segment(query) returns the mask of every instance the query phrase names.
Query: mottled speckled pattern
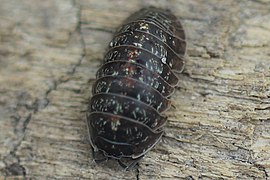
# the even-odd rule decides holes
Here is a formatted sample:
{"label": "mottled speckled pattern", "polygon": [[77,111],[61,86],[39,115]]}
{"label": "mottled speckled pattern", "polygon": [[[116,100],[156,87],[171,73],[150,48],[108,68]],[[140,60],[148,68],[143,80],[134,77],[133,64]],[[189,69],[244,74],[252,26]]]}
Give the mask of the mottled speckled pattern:
{"label": "mottled speckled pattern", "polygon": [[123,95],[131,97],[143,102],[155,108],[160,113],[165,111],[170,107],[171,103],[171,101],[165,97],[158,91],[150,86],[140,81],[128,77],[116,76],[106,76],[97,80],[94,86],[93,90],[93,94],[102,93],[108,93],[123,94]]}
{"label": "mottled speckled pattern", "polygon": [[[168,118],[162,113],[170,107],[171,103],[169,99],[178,83],[178,79],[174,72],[182,72],[184,65],[184,57],[186,50],[185,34],[181,24],[174,15],[167,11],[155,8],[144,8],[128,18],[122,27],[120,27],[109,44],[109,48],[105,56],[103,65],[98,71],[96,75],[97,79],[93,87],[93,96],[90,101],[87,117],[90,140],[95,153],[100,152],[106,157],[121,160],[123,158],[127,158],[136,163],[136,160],[140,158],[156,144],[162,136],[163,132],[162,128]],[[121,166],[124,163],[120,162]]]}
{"label": "mottled speckled pattern", "polygon": [[91,100],[91,105],[90,110],[93,112],[97,111],[100,112],[107,112],[113,114],[124,116],[141,122],[153,129],[157,129],[165,123],[166,119],[167,118],[161,115],[152,107],[142,102],[137,100],[137,101],[130,97],[116,94],[108,93],[100,93],[95,95],[94,95]]}
{"label": "mottled speckled pattern", "polygon": [[174,88],[170,85],[161,77],[157,74],[140,65],[131,62],[125,61],[119,62],[121,61],[112,61],[112,62],[101,67],[97,73],[97,78],[102,77],[109,75],[116,76],[120,76],[129,77],[133,79],[136,79],[148,85],[149,85],[157,90],[164,96],[169,96],[174,92]]}
{"label": "mottled speckled pattern", "polygon": [[144,66],[148,69],[157,73],[158,74],[169,83],[172,85],[176,85],[178,83],[178,79],[174,73],[171,69],[168,64],[162,62],[160,58],[156,56],[144,49],[141,49],[131,45],[125,45],[123,46],[118,46],[110,49],[106,55],[105,58],[105,62],[108,62],[118,60],[123,60],[131,62],[135,62]]}

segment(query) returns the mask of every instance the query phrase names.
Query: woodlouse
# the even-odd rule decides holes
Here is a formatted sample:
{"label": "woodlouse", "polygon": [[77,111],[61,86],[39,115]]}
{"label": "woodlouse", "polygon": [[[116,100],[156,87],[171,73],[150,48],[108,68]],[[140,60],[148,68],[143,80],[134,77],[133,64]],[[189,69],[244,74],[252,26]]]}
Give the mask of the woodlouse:
{"label": "woodlouse", "polygon": [[[168,118],[162,113],[169,108],[171,103],[169,99],[173,92],[178,82],[178,78],[174,72],[182,72],[184,65],[184,57],[186,50],[185,34],[182,25],[170,11],[152,7],[144,8],[130,16],[118,30],[114,35],[104,59],[104,63],[96,74],[97,80],[93,86],[92,92],[93,96],[90,101],[87,116],[87,124],[89,132],[90,140],[94,153],[101,152],[105,159],[111,158],[117,159],[120,165],[128,168],[136,164],[160,139],[163,133],[162,127]],[[132,162],[127,166],[121,161],[126,158]]]}

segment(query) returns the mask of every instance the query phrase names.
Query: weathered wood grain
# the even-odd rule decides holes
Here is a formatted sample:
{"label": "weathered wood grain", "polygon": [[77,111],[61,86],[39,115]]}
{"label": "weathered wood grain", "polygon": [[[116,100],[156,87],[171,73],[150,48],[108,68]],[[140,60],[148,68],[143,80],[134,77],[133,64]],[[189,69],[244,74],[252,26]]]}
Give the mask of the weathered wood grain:
{"label": "weathered wood grain", "polygon": [[[270,22],[270,0],[243,1],[193,0],[144,1],[72,0],[44,1],[40,0],[0,0],[0,160],[0,179],[8,178],[57,179],[270,179]],[[163,139],[139,164],[138,168],[126,173],[115,162],[110,161],[97,165],[92,162],[85,121],[85,112],[88,99],[91,95],[90,90],[95,78],[95,73],[102,61],[103,55],[114,31],[126,17],[135,11],[149,5],[171,9],[181,20],[186,30],[188,38],[188,56],[184,73],[179,75],[181,80],[178,88],[173,97],[175,107],[168,111],[169,121],[164,129],[166,133]]]}

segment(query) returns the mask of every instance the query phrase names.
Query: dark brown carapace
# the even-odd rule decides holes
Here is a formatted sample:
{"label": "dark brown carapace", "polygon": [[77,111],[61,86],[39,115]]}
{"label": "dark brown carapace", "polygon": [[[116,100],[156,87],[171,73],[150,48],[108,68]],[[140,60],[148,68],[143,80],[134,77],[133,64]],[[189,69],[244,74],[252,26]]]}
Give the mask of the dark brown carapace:
{"label": "dark brown carapace", "polygon": [[[95,161],[102,161],[110,158],[117,159],[120,165],[129,168],[135,165],[160,139],[163,133],[162,128],[168,118],[163,114],[169,108],[171,103],[169,99],[173,92],[178,82],[175,72],[182,72],[184,65],[184,57],[186,50],[185,34],[181,24],[177,19],[170,11],[152,7],[142,9],[130,16],[114,35],[104,59],[104,63],[97,73],[97,80],[93,86],[92,91],[93,95],[89,103],[89,107],[87,115],[87,123]],[[123,162],[124,159],[128,159],[132,162],[126,165]],[[95,158],[98,152],[104,157],[100,159]]]}

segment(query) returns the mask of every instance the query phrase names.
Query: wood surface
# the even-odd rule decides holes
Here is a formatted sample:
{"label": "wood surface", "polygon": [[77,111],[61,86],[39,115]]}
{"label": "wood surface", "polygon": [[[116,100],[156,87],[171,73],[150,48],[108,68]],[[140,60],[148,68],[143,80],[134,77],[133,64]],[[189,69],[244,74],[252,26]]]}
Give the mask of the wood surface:
{"label": "wood surface", "polygon": [[[0,179],[141,179],[270,179],[270,0],[265,0],[149,0],[145,1],[135,0],[130,1],[120,0],[0,0],[0,148]],[[150,151],[134,170],[126,172],[113,161],[97,164],[92,161],[85,120],[85,114],[88,98],[92,96],[90,91],[95,78],[95,73],[102,62],[103,55],[115,29],[131,14],[141,8],[150,5],[171,9],[181,21],[186,31],[188,46],[186,68],[180,76],[180,84],[172,98],[174,105],[167,113],[169,120],[165,128],[165,135],[160,143]]]}

